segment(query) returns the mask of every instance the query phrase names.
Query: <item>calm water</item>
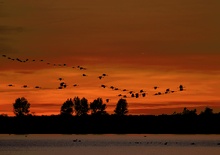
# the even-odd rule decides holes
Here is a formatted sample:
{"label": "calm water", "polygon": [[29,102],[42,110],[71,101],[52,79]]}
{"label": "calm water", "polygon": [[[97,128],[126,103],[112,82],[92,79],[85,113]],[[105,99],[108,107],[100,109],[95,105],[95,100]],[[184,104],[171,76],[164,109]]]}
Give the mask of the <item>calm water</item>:
{"label": "calm water", "polygon": [[80,155],[84,154],[97,155],[132,155],[136,154],[143,155],[161,155],[159,154],[168,155],[196,155],[194,154],[203,155],[220,155],[220,135],[145,135],[109,135],[111,134],[103,135],[60,135],[0,135],[0,155],[47,155],[51,154],[56,155]]}

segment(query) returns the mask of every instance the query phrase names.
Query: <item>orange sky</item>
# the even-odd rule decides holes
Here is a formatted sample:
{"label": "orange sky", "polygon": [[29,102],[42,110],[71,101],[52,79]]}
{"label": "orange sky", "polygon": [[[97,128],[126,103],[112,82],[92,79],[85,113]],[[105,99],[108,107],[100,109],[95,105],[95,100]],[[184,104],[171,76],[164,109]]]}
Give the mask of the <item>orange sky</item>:
{"label": "orange sky", "polygon": [[[143,88],[148,94],[146,98],[128,98],[130,114],[153,114],[172,113],[176,111],[180,111],[185,107],[201,109],[207,106],[212,107],[215,112],[219,112],[220,95],[218,89],[220,85],[220,57],[219,30],[220,24],[219,20],[220,14],[219,6],[220,2],[216,0],[209,1],[171,0],[166,1],[160,0],[114,0],[108,1],[96,0],[92,1],[88,0],[60,0],[56,1],[50,0],[41,1],[29,0],[1,0],[0,5],[0,53],[12,58],[29,59],[35,59],[39,61],[22,63],[15,62],[1,56],[0,61],[0,113],[6,113],[12,116],[12,104],[16,98],[24,96],[31,102],[31,111],[39,115],[44,114],[58,114],[62,103],[68,98],[72,98],[76,96],[87,97],[91,103],[96,97],[110,98],[107,110],[111,114],[118,99],[117,95],[127,93],[101,88],[100,84],[112,85],[122,89],[138,91]],[[168,88],[177,91],[180,84],[185,86],[186,91],[158,96],[152,95],[158,91],[164,92]],[[60,76],[68,85],[67,89],[57,90]],[[67,67],[56,67],[46,64],[47,62],[59,64],[67,63]],[[70,67],[79,65],[85,66],[88,70],[81,71]],[[103,73],[109,75],[100,81],[97,77]],[[29,85],[27,89],[21,88],[25,84]],[[160,86],[156,92],[153,86]],[[43,89],[33,89],[37,85]],[[76,83],[80,85],[77,87],[71,87]],[[82,77],[83,72],[89,76]],[[7,87],[11,83],[15,87]],[[45,62],[40,62],[41,58]]]}

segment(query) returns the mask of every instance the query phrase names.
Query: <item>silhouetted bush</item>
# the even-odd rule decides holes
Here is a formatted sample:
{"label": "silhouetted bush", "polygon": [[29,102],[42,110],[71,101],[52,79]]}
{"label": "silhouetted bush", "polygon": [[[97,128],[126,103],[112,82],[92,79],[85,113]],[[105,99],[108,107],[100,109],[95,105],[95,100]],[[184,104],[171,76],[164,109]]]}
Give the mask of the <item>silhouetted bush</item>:
{"label": "silhouetted bush", "polygon": [[189,110],[185,107],[183,110],[182,115],[191,116],[196,116],[198,114],[196,112],[198,111],[196,109],[192,110]]}
{"label": "silhouetted bush", "polygon": [[213,115],[213,109],[212,109],[208,107],[206,107],[205,110],[200,113],[200,115],[210,116]]}

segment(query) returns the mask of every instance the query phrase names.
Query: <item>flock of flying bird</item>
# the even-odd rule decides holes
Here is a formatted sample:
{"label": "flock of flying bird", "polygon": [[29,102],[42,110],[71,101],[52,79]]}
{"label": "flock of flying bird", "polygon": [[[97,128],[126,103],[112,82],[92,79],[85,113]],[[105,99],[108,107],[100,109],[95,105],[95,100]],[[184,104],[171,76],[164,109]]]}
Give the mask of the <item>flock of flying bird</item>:
{"label": "flock of flying bird", "polygon": [[[138,91],[129,90],[127,89],[123,89],[113,86],[108,86],[104,84],[101,84],[100,88],[108,88],[115,91],[119,91],[122,92],[116,96],[123,98],[134,98],[145,97],[149,94],[146,92],[147,91],[142,89]],[[172,90],[169,88],[168,88],[162,92],[161,91],[157,91],[159,87],[158,86],[154,86],[153,89],[157,92],[152,95],[158,96],[173,93],[179,91],[184,91],[185,89],[183,85],[179,85],[178,90]],[[21,63],[32,62],[45,62],[45,60],[27,59],[21,60],[23,59],[17,58],[12,58],[5,55],[2,55],[2,57],[12,61],[16,61]],[[64,82],[64,79],[60,77],[59,79],[58,77],[59,85],[57,88],[58,89],[64,89],[68,86],[66,82]],[[68,67],[68,65],[64,63],[65,64],[58,64],[46,62],[47,65],[50,65],[60,67]],[[74,68],[80,70],[87,70],[87,68],[80,66],[73,66],[70,68]],[[108,76],[106,73],[103,73],[97,77],[100,80]],[[43,87],[37,86],[33,87],[36,89],[40,89]],[[29,86],[27,85],[23,85],[22,88],[29,88]],[[75,87],[79,86],[78,84],[74,84],[71,86]],[[88,76],[87,74],[83,73],[82,76],[84,77]],[[14,87],[14,85],[12,84],[8,84],[9,87]],[[107,104],[108,103],[110,99],[106,99]],[[123,94],[120,94],[122,93],[123,91]]]}

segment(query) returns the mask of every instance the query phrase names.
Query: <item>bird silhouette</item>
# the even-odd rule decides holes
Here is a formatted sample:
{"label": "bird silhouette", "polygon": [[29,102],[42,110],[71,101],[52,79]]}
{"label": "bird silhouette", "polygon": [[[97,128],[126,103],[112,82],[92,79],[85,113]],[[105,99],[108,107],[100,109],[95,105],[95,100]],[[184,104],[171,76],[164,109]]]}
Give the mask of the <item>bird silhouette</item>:
{"label": "bird silhouette", "polygon": [[108,103],[110,99],[106,99],[107,104]]}
{"label": "bird silhouette", "polygon": [[9,87],[12,87],[14,85],[12,84],[8,84]]}
{"label": "bird silhouette", "polygon": [[179,87],[179,91],[183,91],[184,89],[183,85],[180,85]]}
{"label": "bird silhouette", "polygon": [[133,91],[129,91],[129,94],[133,94]]}
{"label": "bird silhouette", "polygon": [[111,89],[114,89],[114,86],[110,86]]}
{"label": "bird silhouette", "polygon": [[58,78],[59,81],[62,81],[64,79],[62,78]]}
{"label": "bird silhouette", "polygon": [[123,95],[123,98],[127,98],[127,95]]}
{"label": "bird silhouette", "polygon": [[73,86],[75,87],[79,85],[75,84]]}
{"label": "bird silhouette", "polygon": [[23,85],[23,88],[27,88],[28,86],[27,85]]}
{"label": "bird silhouette", "polygon": [[158,92],[153,95],[162,95],[162,93],[160,92]]}
{"label": "bird silhouette", "polygon": [[102,76],[98,76],[99,80],[100,79],[104,78]]}
{"label": "bird silhouette", "polygon": [[60,87],[66,88],[66,86],[67,86],[65,82],[61,82],[60,85]]}
{"label": "bird silhouette", "polygon": [[159,88],[158,86],[154,86],[154,88],[155,90]]}
{"label": "bird silhouette", "polygon": [[102,84],[101,87],[106,88],[107,86]]}
{"label": "bird silhouette", "polygon": [[144,92],[143,88],[141,91],[140,89],[140,93],[143,93]]}
{"label": "bird silhouette", "polygon": [[146,95],[146,93],[142,93],[142,97],[145,97]]}
{"label": "bird silhouette", "polygon": [[82,76],[88,76],[86,74],[82,74]]}
{"label": "bird silhouette", "polygon": [[77,66],[77,68],[79,68],[81,70],[85,70],[87,69],[81,66]]}
{"label": "bird silhouette", "polygon": [[137,99],[139,97],[139,93],[136,93],[135,96]]}
{"label": "bird silhouette", "polygon": [[166,89],[165,94],[166,94],[170,93],[170,89],[168,89],[170,88]]}
{"label": "bird silhouette", "polygon": [[22,61],[18,58],[15,59],[20,62]]}

